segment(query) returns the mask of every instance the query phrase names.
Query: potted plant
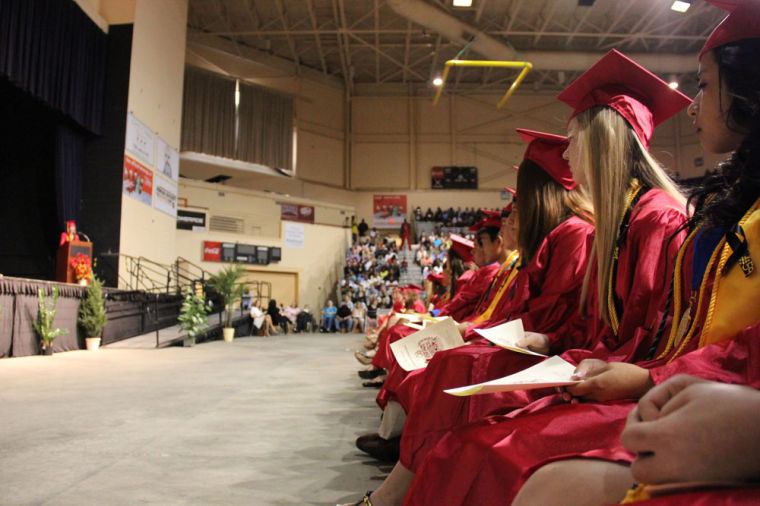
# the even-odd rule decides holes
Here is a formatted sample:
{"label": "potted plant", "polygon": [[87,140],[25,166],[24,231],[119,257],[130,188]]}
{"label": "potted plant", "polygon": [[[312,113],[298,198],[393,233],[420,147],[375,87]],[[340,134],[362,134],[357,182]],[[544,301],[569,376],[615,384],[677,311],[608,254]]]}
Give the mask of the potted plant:
{"label": "potted plant", "polygon": [[78,317],[78,321],[85,332],[87,350],[93,351],[98,349],[101,342],[102,332],[107,320],[105,305],[102,289],[102,281],[95,276],[93,276],[91,285],[88,288],[86,296],[80,305]]}
{"label": "potted plant", "polygon": [[54,321],[56,314],[56,308],[58,296],[58,287],[52,287],[52,303],[49,307],[45,300],[43,289],[38,289],[38,310],[37,321],[32,324],[42,340],[42,350],[44,355],[53,355],[53,341],[60,335],[69,333],[67,329],[53,328]]}
{"label": "potted plant", "polygon": [[240,279],[244,276],[245,272],[243,268],[240,264],[231,264],[230,266],[222,268],[218,273],[210,277],[208,284],[219,293],[223,300],[226,310],[226,322],[223,331],[223,337],[226,342],[232,342],[234,335],[234,328],[232,328],[232,306],[242,295],[246,288],[245,284],[240,283]]}
{"label": "potted plant", "polygon": [[180,329],[187,333],[188,338],[183,341],[183,345],[190,346],[194,345],[196,336],[202,333],[208,325],[207,315],[210,309],[203,296],[195,295],[189,290],[183,302],[178,319]]}

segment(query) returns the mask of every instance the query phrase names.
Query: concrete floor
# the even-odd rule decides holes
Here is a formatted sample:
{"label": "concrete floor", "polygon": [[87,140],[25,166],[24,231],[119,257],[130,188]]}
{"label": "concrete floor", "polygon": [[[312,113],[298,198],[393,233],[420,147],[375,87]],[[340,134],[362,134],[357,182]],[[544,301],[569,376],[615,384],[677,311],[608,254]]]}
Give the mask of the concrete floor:
{"label": "concrete floor", "polygon": [[238,338],[232,343],[215,341],[188,348],[175,347],[155,350],[106,348],[95,352],[82,351],[0,360],[0,504],[78,504],[235,504],[258,505],[329,504],[358,500],[366,489],[375,488],[391,466],[382,466],[353,447],[356,435],[376,430],[380,412],[373,401],[377,391],[362,388],[356,372],[360,367],[350,352],[361,344],[360,334],[294,334],[269,338]]}

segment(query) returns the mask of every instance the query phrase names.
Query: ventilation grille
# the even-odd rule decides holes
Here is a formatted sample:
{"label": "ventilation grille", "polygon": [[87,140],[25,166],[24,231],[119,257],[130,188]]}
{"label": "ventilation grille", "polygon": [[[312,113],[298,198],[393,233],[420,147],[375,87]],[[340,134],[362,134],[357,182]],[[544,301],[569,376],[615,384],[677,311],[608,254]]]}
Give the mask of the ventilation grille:
{"label": "ventilation grille", "polygon": [[210,231],[217,231],[239,233],[244,233],[244,223],[242,219],[223,216],[212,216],[210,218]]}

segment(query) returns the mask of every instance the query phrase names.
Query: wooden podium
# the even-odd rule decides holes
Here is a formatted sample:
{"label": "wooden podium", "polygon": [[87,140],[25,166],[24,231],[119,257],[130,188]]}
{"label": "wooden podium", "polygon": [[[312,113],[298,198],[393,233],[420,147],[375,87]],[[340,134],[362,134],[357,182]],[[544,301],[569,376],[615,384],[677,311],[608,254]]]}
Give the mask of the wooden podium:
{"label": "wooden podium", "polygon": [[92,243],[81,241],[70,241],[59,247],[56,260],[56,281],[70,283],[77,283],[77,281],[71,263],[71,259],[77,256],[77,254],[82,254],[88,257],[92,262]]}

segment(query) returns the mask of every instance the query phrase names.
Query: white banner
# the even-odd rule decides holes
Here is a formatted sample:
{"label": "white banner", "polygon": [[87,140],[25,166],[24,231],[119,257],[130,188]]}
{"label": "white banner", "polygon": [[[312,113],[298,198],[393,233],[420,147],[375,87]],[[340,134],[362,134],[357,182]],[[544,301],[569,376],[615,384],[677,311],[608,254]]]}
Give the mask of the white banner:
{"label": "white banner", "polygon": [[128,116],[126,132],[126,138],[125,149],[150,166],[154,168],[155,133],[147,126],[140,121],[130,112]]}
{"label": "white banner", "polygon": [[178,151],[169,145],[158,135],[156,165],[155,170],[176,182],[178,181],[179,175],[179,155]]}
{"label": "white banner", "polygon": [[283,222],[284,226],[284,246],[288,248],[300,249],[304,249],[304,236],[305,232],[302,224],[290,222]]}
{"label": "white banner", "polygon": [[159,210],[175,218],[177,215],[177,184],[166,179],[159,175],[154,178],[154,207]]}

